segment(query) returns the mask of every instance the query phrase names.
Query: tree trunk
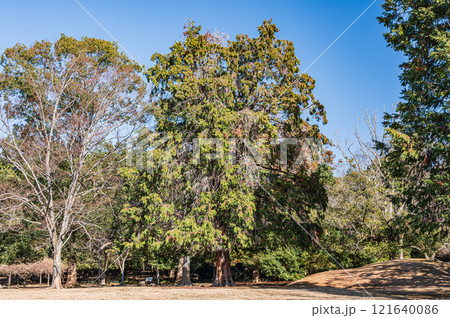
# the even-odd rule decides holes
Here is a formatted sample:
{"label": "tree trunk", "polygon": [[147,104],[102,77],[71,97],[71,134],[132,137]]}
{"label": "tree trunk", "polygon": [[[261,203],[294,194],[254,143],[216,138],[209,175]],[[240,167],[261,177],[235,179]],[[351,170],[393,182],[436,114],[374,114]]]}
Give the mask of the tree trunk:
{"label": "tree trunk", "polygon": [[99,259],[98,262],[98,282],[100,288],[101,286],[102,272],[101,259]]}
{"label": "tree trunk", "polygon": [[212,286],[236,286],[232,278],[230,260],[228,250],[221,249],[216,252],[216,273],[214,281]]}
{"label": "tree trunk", "polygon": [[67,281],[65,286],[68,287],[75,287],[78,285],[77,276],[77,266],[75,262],[74,262],[70,264],[69,263],[68,270]]}
{"label": "tree trunk", "polygon": [[399,243],[400,247],[399,254],[399,259],[402,260],[404,259],[403,243],[403,235],[402,233],[399,237]]}
{"label": "tree trunk", "polygon": [[121,282],[120,286],[125,286],[125,276],[124,269],[122,269],[121,272]]}
{"label": "tree trunk", "polygon": [[10,288],[11,287],[12,273],[9,273],[8,280],[8,288]]}
{"label": "tree trunk", "polygon": [[50,274],[47,274],[47,287],[50,287]]}
{"label": "tree trunk", "polygon": [[157,285],[160,285],[160,276],[159,269],[157,266],[156,270],[157,278]]}
{"label": "tree trunk", "polygon": [[125,286],[125,269],[126,261],[128,257],[129,253],[129,251],[127,248],[123,253],[119,255],[118,261],[117,263],[120,269],[121,273],[121,282],[120,286]]}
{"label": "tree trunk", "polygon": [[[181,261],[181,278],[179,283],[178,286],[191,286],[192,284],[190,278],[190,257],[189,255],[180,259]],[[179,271],[180,273],[180,268]]]}
{"label": "tree trunk", "polygon": [[98,273],[99,271],[98,282],[100,287],[106,286],[105,271],[106,273],[105,269],[107,268],[106,258],[104,254],[103,257],[103,259],[99,259],[99,266]]}
{"label": "tree trunk", "polygon": [[175,277],[175,272],[172,268],[169,272],[169,279],[174,279]]}
{"label": "tree trunk", "polygon": [[62,263],[61,258],[62,246],[62,242],[58,242],[54,248],[53,263],[53,276],[51,288],[56,289],[61,289],[62,287],[62,282],[61,278],[62,274]]}
{"label": "tree trunk", "polygon": [[258,270],[254,270],[253,273],[252,282],[257,283],[261,282],[260,281],[260,271]]}
{"label": "tree trunk", "polygon": [[178,266],[177,270],[175,283],[178,284],[180,283],[182,279],[183,267],[183,263],[184,257],[180,257],[179,260]]}
{"label": "tree trunk", "polygon": [[39,276],[39,287],[41,287],[42,283],[42,273],[40,273]]}

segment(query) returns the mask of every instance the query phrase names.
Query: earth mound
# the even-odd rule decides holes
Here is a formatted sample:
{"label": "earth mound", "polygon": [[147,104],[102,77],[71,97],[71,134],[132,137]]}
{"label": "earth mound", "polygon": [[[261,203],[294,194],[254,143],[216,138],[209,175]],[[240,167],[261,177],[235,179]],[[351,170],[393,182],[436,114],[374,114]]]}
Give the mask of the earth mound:
{"label": "earth mound", "polygon": [[436,298],[450,298],[450,264],[438,261],[434,261],[423,259],[409,259],[405,260],[395,260],[371,264],[358,268],[354,268],[343,270],[333,270],[312,275],[298,281],[289,284],[288,287],[306,288],[309,287],[329,287],[347,289],[353,289],[366,290],[370,292],[403,296],[407,295],[412,296],[418,296]]}

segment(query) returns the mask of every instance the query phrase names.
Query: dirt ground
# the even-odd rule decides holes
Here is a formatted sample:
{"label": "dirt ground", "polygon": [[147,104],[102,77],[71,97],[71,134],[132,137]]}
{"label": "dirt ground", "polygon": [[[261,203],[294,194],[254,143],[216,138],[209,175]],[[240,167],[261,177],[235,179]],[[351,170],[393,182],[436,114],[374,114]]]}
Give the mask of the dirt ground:
{"label": "dirt ground", "polygon": [[7,300],[17,299],[28,300],[42,299],[85,300],[112,300],[116,299],[131,300],[167,300],[171,299],[196,300],[209,300],[216,299],[220,300],[224,299],[231,300],[258,300],[277,299],[281,300],[300,299],[367,299],[369,295],[353,290],[342,290],[324,287],[307,288],[261,287],[236,287],[226,288],[204,287],[104,287],[63,289],[59,291],[47,289],[31,288],[22,288],[0,289],[0,299]]}
{"label": "dirt ground", "polygon": [[363,267],[344,270],[336,270],[325,272],[315,274],[288,285],[286,287],[306,288],[323,287],[348,290],[362,290],[363,288],[370,293],[398,298],[443,299],[450,299],[450,263],[420,259],[409,259],[405,260],[396,260],[371,264]]}
{"label": "dirt ground", "polygon": [[60,291],[36,287],[0,289],[0,299],[45,299],[112,300],[116,299],[149,300],[161,300],[178,299],[193,300],[228,299],[226,300],[241,299],[258,300],[265,299],[291,299],[320,300],[371,299],[371,297],[378,299],[450,299],[450,264],[420,259],[410,259],[401,261],[391,261],[372,264],[358,268],[343,270],[336,270],[315,274],[293,283],[285,285],[278,285],[274,283],[265,283],[253,285],[241,285],[229,288],[218,288],[202,286],[188,287],[139,287],[135,286],[119,287],[85,287],[66,289]]}

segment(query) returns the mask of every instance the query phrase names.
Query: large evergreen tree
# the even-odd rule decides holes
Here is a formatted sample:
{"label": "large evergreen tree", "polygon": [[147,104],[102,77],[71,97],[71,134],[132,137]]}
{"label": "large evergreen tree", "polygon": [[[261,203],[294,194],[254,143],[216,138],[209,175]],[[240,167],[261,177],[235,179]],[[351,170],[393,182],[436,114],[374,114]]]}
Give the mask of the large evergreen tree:
{"label": "large evergreen tree", "polygon": [[386,165],[391,175],[395,178],[397,189],[401,195],[396,197],[397,201],[406,204],[408,215],[405,222],[418,233],[429,234],[428,238],[440,239],[448,234],[450,193],[450,98],[450,2],[446,0],[388,0],[383,5],[384,13],[378,20],[389,29],[385,36],[389,46],[405,55],[406,61],[401,66],[402,100],[392,114],[387,114],[384,122],[390,141],[382,146],[387,155]]}
{"label": "large evergreen tree", "polygon": [[[300,142],[309,138],[321,145],[327,140],[320,133],[315,121],[326,121],[324,107],[313,97],[314,81],[309,75],[299,73],[299,62],[295,54],[292,42],[276,39],[277,27],[268,20],[258,28],[259,34],[255,39],[245,35],[238,35],[235,40],[226,42],[220,34],[201,33],[201,27],[189,23],[186,27],[184,40],[174,44],[168,54],[155,54],[151,60],[156,64],[148,70],[147,75],[154,85],[153,95],[157,98],[152,111],[156,118],[158,131],[170,136],[167,146],[171,149],[176,149],[172,159],[179,167],[177,181],[184,185],[185,201],[177,208],[182,210],[178,228],[189,229],[195,243],[216,253],[216,276],[214,284],[218,286],[234,284],[231,276],[230,251],[250,246],[255,223],[256,191],[262,184],[271,186],[261,178],[264,171],[275,171],[274,181],[283,174],[290,175],[283,185],[290,188],[288,194],[293,201],[303,198],[304,206],[311,206],[307,200],[318,200],[313,194],[292,195],[292,184],[304,184],[309,171],[318,165],[310,162],[291,171],[283,171],[280,160],[275,157],[280,155],[280,147],[270,142],[275,138],[292,138]],[[260,146],[252,152],[245,146],[261,141]],[[252,160],[256,152],[263,160]],[[307,187],[304,192],[315,191],[316,187]],[[185,240],[187,235],[178,235],[179,239]]]}

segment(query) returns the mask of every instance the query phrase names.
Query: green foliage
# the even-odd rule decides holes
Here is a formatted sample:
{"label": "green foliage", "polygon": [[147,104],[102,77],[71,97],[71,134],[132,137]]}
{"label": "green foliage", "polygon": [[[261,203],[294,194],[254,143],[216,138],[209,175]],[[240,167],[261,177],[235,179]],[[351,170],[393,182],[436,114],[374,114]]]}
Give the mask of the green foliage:
{"label": "green foliage", "polygon": [[[308,74],[299,74],[299,62],[295,54],[292,42],[275,38],[278,28],[270,21],[265,21],[258,29],[259,34],[255,39],[244,34],[226,42],[221,34],[201,33],[201,28],[190,21],[186,27],[184,40],[174,44],[167,55],[156,54],[151,58],[155,65],[147,70],[147,77],[154,84],[153,95],[159,98],[152,109],[157,122],[157,130],[171,137],[167,147],[173,150],[174,173],[178,176],[166,176],[172,185],[179,186],[184,200],[176,200],[174,207],[176,211],[172,229],[168,231],[169,237],[186,251],[225,249],[251,249],[256,222],[255,215],[259,201],[256,197],[258,187],[263,183],[268,186],[265,179],[260,179],[270,165],[280,167],[275,158],[279,153],[279,147],[269,144],[273,137],[295,138],[301,142],[310,137],[319,144],[327,143],[327,139],[320,134],[316,121],[326,122],[324,107],[313,97],[314,81]],[[320,172],[310,172],[313,163],[290,170],[289,187],[295,182],[298,190],[303,183],[311,185],[308,191],[297,192],[296,204],[312,207],[323,204],[314,195],[317,189],[314,185],[321,182]],[[258,150],[268,164],[254,163],[244,145],[246,139],[254,144],[259,138],[265,141]],[[224,147],[222,155],[212,160],[206,154],[216,149],[213,144],[199,141],[199,155],[195,154],[195,141],[211,138]],[[234,149],[237,155],[234,159],[229,152]],[[278,173],[271,175],[274,181],[278,180]],[[291,165],[295,160],[292,155],[288,158]]]}
{"label": "green foliage", "polygon": [[374,262],[397,258],[399,249],[398,227],[395,222],[398,217],[395,213],[387,195],[387,190],[382,182],[374,175],[375,171],[368,167],[364,172],[350,171],[342,177],[336,178],[336,182],[330,189],[330,206],[323,222],[326,235],[323,236],[324,245],[341,263],[345,267],[358,267]]}
{"label": "green foliage", "polygon": [[388,0],[383,4],[384,13],[378,20],[389,29],[385,36],[389,46],[405,55],[407,61],[401,64],[402,101],[398,104],[394,113],[385,115],[386,132],[390,139],[389,143],[378,145],[387,155],[386,167],[395,180],[395,186],[400,195],[394,197],[395,202],[406,205],[408,213],[403,221],[405,228],[412,230],[416,237],[424,236],[438,241],[448,236],[450,197],[450,98],[450,26],[449,22],[450,10],[449,2],[445,0],[434,1],[418,0],[413,1],[399,0]]}
{"label": "green foliage", "polygon": [[49,251],[43,239],[45,233],[26,228],[26,223],[25,226],[15,231],[9,231],[4,233],[0,233],[0,264],[29,263],[40,260],[48,255]]}
{"label": "green foliage", "polygon": [[17,175],[14,170],[12,166],[8,164],[1,162],[0,163],[0,182],[5,183],[8,181],[9,181],[13,180],[17,178]]}
{"label": "green foliage", "polygon": [[318,272],[325,271],[338,268],[337,266],[327,253],[320,248],[312,247],[302,247],[301,244],[292,244],[288,245],[282,244],[273,249],[266,249],[257,251],[241,259],[244,265],[253,270],[259,270],[262,276],[271,280],[295,281]]}
{"label": "green foliage", "polygon": [[298,249],[290,248],[280,248],[274,251],[262,251],[254,255],[255,261],[255,267],[260,269],[262,275],[273,280],[277,280],[294,281],[302,278],[306,276],[307,272],[302,261],[302,253]]}
{"label": "green foliage", "polygon": [[[154,265],[164,269],[169,264],[173,265],[172,255],[168,256],[169,248],[163,244],[167,238],[166,234],[170,226],[173,215],[173,205],[169,204],[165,204],[162,200],[167,192],[165,192],[164,174],[154,174],[128,167],[120,168],[120,172],[123,182],[123,187],[118,191],[117,195],[121,202],[126,202],[117,212],[117,217],[114,222],[113,227],[115,230],[113,247],[117,254],[122,253],[126,250],[132,251],[132,261],[137,264],[144,265]],[[157,179],[161,177],[164,179]]]}

